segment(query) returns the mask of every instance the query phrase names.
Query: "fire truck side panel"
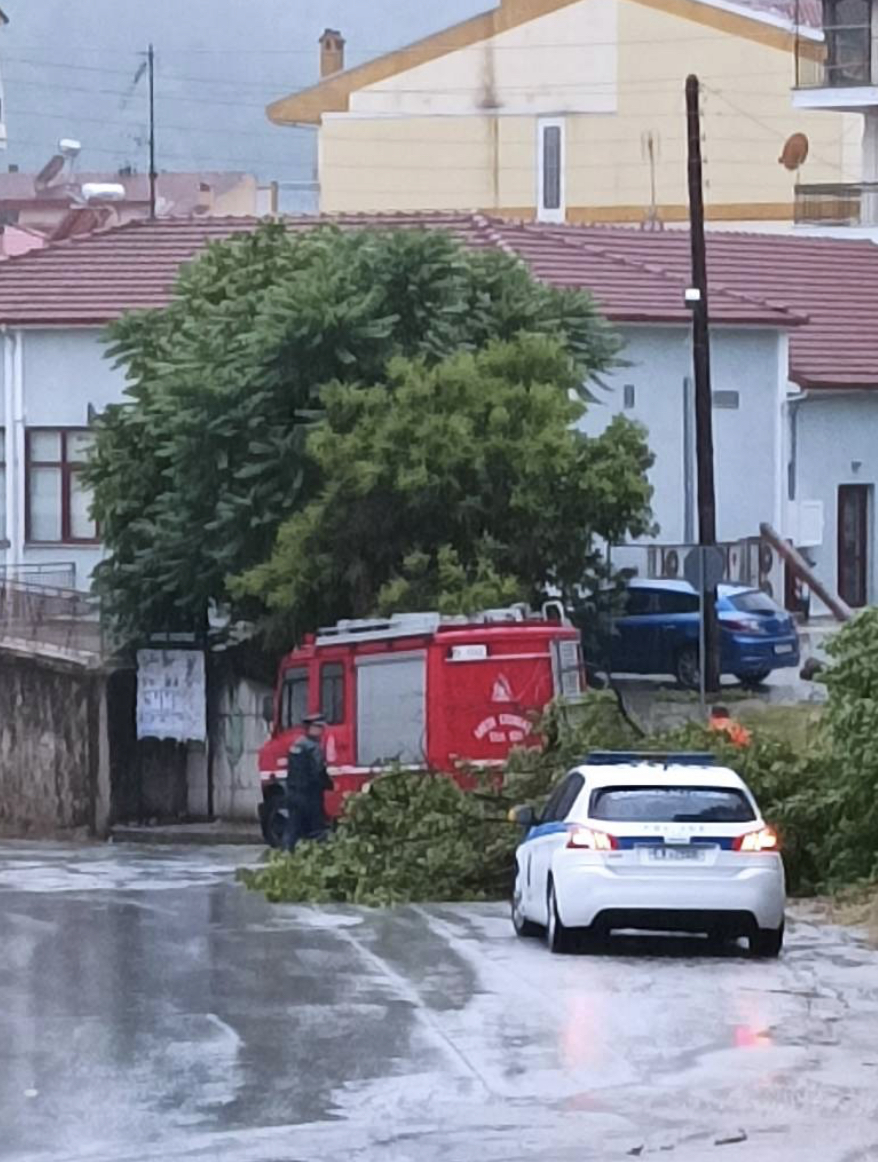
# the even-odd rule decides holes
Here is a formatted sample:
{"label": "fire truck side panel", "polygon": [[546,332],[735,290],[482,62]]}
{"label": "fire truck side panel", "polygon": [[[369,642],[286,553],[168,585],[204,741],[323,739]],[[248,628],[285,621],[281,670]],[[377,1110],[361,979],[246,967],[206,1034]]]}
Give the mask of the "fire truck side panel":
{"label": "fire truck side panel", "polygon": [[536,626],[488,626],[479,634],[448,630],[437,634],[430,674],[430,762],[440,769],[452,769],[461,762],[502,763],[514,746],[536,744],[534,729],[537,716],[556,694],[551,643],[564,631]]}

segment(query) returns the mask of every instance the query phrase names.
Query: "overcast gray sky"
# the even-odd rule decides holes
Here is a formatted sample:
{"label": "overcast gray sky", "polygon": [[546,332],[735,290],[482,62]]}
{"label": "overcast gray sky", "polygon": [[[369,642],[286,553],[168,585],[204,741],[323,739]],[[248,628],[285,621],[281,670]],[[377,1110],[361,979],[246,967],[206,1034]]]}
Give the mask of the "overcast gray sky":
{"label": "overcast gray sky", "polygon": [[0,59],[6,92],[9,147],[0,165],[15,163],[24,171],[37,171],[54,152],[60,136],[82,141],[81,170],[113,170],[128,163],[141,172],[148,170],[146,78],[135,80],[150,39],[156,46],[158,169],[165,170],[245,169],[266,180],[306,181],[314,177],[313,133],[271,126],[264,114],[265,103],[314,81],[318,74],[318,38],[325,26],[340,28],[348,39],[348,61],[354,64],[495,5],[491,0],[221,0],[1,0],[11,23],[0,31]]}

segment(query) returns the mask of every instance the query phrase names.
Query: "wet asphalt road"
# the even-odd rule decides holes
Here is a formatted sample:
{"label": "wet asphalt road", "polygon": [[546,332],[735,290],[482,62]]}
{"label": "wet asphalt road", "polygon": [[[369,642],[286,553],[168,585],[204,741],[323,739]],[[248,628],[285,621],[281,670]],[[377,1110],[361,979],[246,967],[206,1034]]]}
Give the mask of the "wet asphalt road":
{"label": "wet asphalt road", "polygon": [[17,1162],[133,1162],[140,1159],[237,1162],[403,1162],[476,1162],[646,1158],[762,1162],[869,1162],[878,1158],[878,957],[852,933],[797,923],[781,963],[759,963],[736,953],[699,957],[700,945],[676,940],[618,940],[606,955],[551,958],[538,943],[515,941],[502,908],[492,906],[409,908],[390,912],[273,908],[232,881],[242,851],[39,846],[0,844],[0,1158]]}

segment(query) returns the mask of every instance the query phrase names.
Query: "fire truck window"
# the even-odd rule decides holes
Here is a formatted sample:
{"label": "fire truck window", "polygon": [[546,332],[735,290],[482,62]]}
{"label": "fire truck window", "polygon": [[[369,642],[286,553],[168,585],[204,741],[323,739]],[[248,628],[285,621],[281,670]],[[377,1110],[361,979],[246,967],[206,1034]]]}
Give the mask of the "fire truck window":
{"label": "fire truck window", "polygon": [[344,693],[344,665],[340,663],[326,663],[321,668],[321,712],[326,719],[328,725],[336,725],[344,722],[345,716]]}
{"label": "fire truck window", "polygon": [[305,668],[287,671],[284,676],[282,703],[282,718],[281,725],[282,729],[290,729],[301,725],[308,711],[308,672]]}

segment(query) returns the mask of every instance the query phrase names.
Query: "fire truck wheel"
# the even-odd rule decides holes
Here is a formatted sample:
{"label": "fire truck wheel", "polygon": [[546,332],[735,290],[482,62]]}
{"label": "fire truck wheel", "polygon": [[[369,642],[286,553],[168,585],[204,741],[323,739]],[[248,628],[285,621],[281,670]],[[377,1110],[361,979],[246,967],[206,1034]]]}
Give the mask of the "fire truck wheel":
{"label": "fire truck wheel", "polygon": [[263,835],[269,846],[275,849],[281,849],[284,831],[288,814],[284,795],[275,795],[265,803],[263,818]]}

